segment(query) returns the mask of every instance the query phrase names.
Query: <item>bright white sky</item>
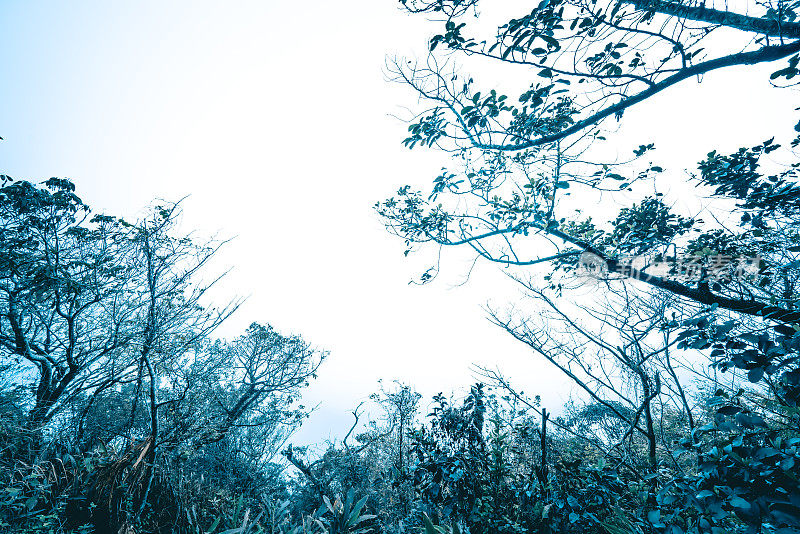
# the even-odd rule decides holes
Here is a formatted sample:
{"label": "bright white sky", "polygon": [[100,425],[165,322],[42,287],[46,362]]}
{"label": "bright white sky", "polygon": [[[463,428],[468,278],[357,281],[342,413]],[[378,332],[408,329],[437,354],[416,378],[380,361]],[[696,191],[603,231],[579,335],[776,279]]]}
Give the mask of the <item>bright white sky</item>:
{"label": "bright white sky", "polygon": [[[486,321],[480,306],[491,299],[502,305],[509,290],[495,268],[480,267],[466,286],[455,287],[467,270],[463,261],[445,255],[445,279],[425,288],[407,284],[420,270],[420,264],[402,258],[403,242],[388,235],[370,208],[402,184],[427,184],[445,162],[439,154],[401,148],[407,125],[389,116],[416,102],[408,89],[385,81],[383,67],[386,54],[421,55],[432,26],[400,12],[393,0],[278,2],[274,0],[223,2],[37,2],[5,0],[0,5],[2,83],[0,91],[0,173],[37,181],[53,176],[73,178],[83,199],[97,210],[132,217],[155,197],[176,200],[190,194],[185,204],[185,227],[237,238],[223,251],[221,266],[233,266],[222,292],[250,297],[222,333],[232,337],[254,320],[273,324],[283,332],[298,333],[332,354],[306,396],[306,405],[323,403],[295,441],[301,443],[342,435],[350,425],[349,411],[376,389],[378,378],[406,380],[426,395],[468,387],[472,362],[500,366],[527,392],[542,394],[546,406],[555,411],[569,394],[570,384]],[[731,149],[783,133],[786,138],[798,118],[787,115],[793,94],[768,89],[767,68],[743,81],[735,72],[710,75],[698,88],[694,83],[673,90],[625,114],[625,154],[634,143],[657,142],[659,164],[677,170],[690,166],[712,148]]]}

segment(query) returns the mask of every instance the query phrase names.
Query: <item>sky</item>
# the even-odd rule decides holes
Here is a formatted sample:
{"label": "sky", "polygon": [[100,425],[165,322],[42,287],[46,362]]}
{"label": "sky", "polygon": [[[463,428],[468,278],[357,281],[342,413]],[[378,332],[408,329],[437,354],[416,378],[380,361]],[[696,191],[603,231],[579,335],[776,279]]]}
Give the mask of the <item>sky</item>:
{"label": "sky", "polygon": [[[403,258],[404,244],[386,232],[371,206],[407,183],[424,187],[447,161],[441,153],[401,147],[407,125],[396,118],[416,103],[409,89],[387,80],[384,66],[387,55],[421,56],[435,24],[403,14],[392,0],[278,2],[274,1],[50,2],[0,0],[0,69],[0,173],[37,182],[55,176],[74,179],[79,195],[97,211],[134,218],[154,199],[184,200],[184,227],[202,235],[235,238],[222,250],[215,269],[232,269],[218,292],[221,300],[237,295],[248,299],[219,333],[232,338],[253,321],[272,324],[282,332],[298,334],[331,354],[304,398],[306,406],[320,405],[294,440],[299,445],[342,436],[350,426],[351,410],[377,388],[377,379],[406,381],[426,395],[467,389],[473,380],[472,363],[499,367],[527,392],[542,395],[544,405],[555,412],[571,393],[569,382],[485,320],[484,304],[507,302],[514,290],[498,269],[480,264],[464,285],[468,262],[457,254],[445,254],[442,279],[423,287],[408,283],[423,270],[419,260]],[[671,90],[626,112],[621,147],[655,141],[660,165],[679,170],[691,165],[712,148],[732,149],[790,131],[798,118],[785,115],[793,95],[770,90],[768,68],[718,73]],[[680,203],[681,190],[670,193]]]}

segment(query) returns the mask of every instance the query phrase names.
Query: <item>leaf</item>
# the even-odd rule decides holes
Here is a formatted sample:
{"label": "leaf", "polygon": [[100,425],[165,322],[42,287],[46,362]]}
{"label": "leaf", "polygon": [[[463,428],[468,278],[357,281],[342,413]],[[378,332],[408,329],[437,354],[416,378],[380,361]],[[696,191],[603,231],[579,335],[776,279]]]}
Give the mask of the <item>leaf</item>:
{"label": "leaf", "polygon": [[32,511],[36,504],[38,500],[36,497],[31,497],[27,499],[25,503],[25,507],[28,511]]}
{"label": "leaf", "polygon": [[753,383],[759,382],[762,378],[764,374],[764,367],[757,367],[748,371],[748,380]]}
{"label": "leaf", "polygon": [[206,533],[207,534],[213,534],[213,533],[219,525],[221,521],[222,517],[221,513],[215,520],[209,528]]}
{"label": "leaf", "polygon": [[767,425],[763,418],[755,414],[739,413],[736,417],[737,422],[741,425],[747,428],[752,428],[759,427],[766,428]]}
{"label": "leaf", "polygon": [[363,515],[359,516],[352,526],[358,525],[359,523],[373,519],[377,518],[377,515],[371,514],[365,514],[367,515]]}
{"label": "leaf", "polygon": [[661,512],[659,509],[655,509],[648,512],[647,514],[648,520],[654,527],[659,528],[665,527],[661,520]]}
{"label": "leaf", "polygon": [[347,520],[347,524],[351,525],[355,524],[356,520],[359,516],[361,511],[366,503],[369,496],[365,496],[357,502],[353,508],[351,513]]}
{"label": "leaf", "polygon": [[432,522],[427,514],[423,513],[423,521],[425,526],[425,530],[426,534],[441,534],[440,532]]}
{"label": "leaf", "polygon": [[335,512],[334,508],[327,495],[323,495],[323,501],[326,506],[331,513],[335,513]]}
{"label": "leaf", "polygon": [[742,509],[748,509],[751,507],[750,503],[738,496],[733,496],[729,501],[731,506]]}
{"label": "leaf", "polygon": [[541,35],[540,38],[545,41],[552,50],[558,50],[562,47],[560,47],[560,43],[554,38],[550,36],[546,35]]}
{"label": "leaf", "polygon": [[243,494],[239,495],[238,499],[237,499],[232,520],[233,520],[234,523],[238,523],[238,518],[242,508],[243,500]]}
{"label": "leaf", "polygon": [[721,407],[716,411],[719,413],[726,416],[731,416],[741,411],[741,407],[731,405]]}

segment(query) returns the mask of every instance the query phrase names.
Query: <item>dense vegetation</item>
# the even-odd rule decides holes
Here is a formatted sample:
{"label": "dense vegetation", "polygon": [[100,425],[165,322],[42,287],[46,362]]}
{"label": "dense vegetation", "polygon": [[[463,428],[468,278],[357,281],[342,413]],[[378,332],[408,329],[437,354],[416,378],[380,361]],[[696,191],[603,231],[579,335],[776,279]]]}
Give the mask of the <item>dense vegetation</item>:
{"label": "dense vegetation", "polygon": [[[224,243],[198,240],[178,232],[180,205],[161,203],[136,222],[94,212],[80,199],[72,182],[54,178],[39,184],[2,177],[0,198],[0,530],[9,532],[350,533],[696,533],[800,531],[800,235],[799,136],[776,124],[785,139],[747,140],[741,149],[725,152],[713,146],[687,177],[648,160],[654,147],[648,142],[631,147],[631,159],[608,161],[603,147],[614,140],[603,124],[676,84],[735,66],[747,77],[753,65],[781,61],[771,76],[776,93],[793,95],[800,48],[797,0],[753,4],[746,15],[688,2],[621,0],[546,0],[503,24],[490,39],[469,36],[483,5],[477,0],[401,1],[404,10],[442,19],[443,29],[431,38],[425,65],[398,59],[391,64],[397,79],[413,88],[425,107],[411,122],[405,145],[449,151],[454,161],[425,192],[406,186],[375,207],[390,231],[404,239],[409,252],[456,247],[473,251],[476,259],[500,265],[519,286],[524,304],[488,311],[500,334],[509,335],[529,347],[541,365],[555,366],[576,394],[567,406],[548,406],[518,388],[538,388],[533,377],[507,377],[499,370],[481,368],[465,396],[422,399],[409,384],[381,385],[371,399],[373,415],[365,426],[363,407],[355,407],[353,425],[340,442],[327,444],[321,454],[288,444],[306,414],[299,397],[327,354],[301,339],[256,322],[233,341],[215,338],[215,329],[238,307],[236,301],[215,307],[208,299],[218,278],[209,265]],[[476,70],[486,61],[510,72],[503,86],[476,88],[481,81],[452,67],[457,58]],[[676,182],[681,193],[704,201],[702,210],[679,213],[668,193]],[[420,277],[426,283],[441,271],[436,263]],[[583,212],[603,202],[591,219]]]}

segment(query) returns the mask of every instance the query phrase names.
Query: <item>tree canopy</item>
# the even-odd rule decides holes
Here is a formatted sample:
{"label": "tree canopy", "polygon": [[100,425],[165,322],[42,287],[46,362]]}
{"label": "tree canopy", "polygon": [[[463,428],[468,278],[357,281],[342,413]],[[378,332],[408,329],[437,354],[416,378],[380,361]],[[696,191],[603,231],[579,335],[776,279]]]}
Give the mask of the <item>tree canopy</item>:
{"label": "tree canopy", "polygon": [[[488,38],[479,20],[498,7],[475,1],[400,2],[408,12],[432,15],[443,27],[429,39],[429,56],[423,61],[393,61],[395,79],[411,87],[423,107],[411,122],[404,145],[429,147],[451,153],[453,161],[424,193],[405,186],[375,207],[390,231],[405,240],[407,253],[422,246],[471,248],[476,258],[502,266],[536,305],[526,313],[490,310],[492,321],[564,373],[585,398],[579,434],[599,432],[588,442],[624,469],[638,470],[618,447],[636,433],[644,437],[649,464],[641,475],[650,482],[649,528],[669,532],[725,530],[734,515],[749,529],[798,527],[793,453],[797,428],[798,357],[797,258],[799,137],[777,140],[773,137],[729,153],[716,151],[710,134],[707,156],[683,177],[649,160],[654,144],[635,144],[629,159],[608,161],[597,146],[620,141],[608,132],[608,120],[624,121],[624,111],[679,83],[736,66],[738,77],[757,75],[757,64],[778,62],[769,77],[790,118],[800,46],[795,1],[719,7],[688,2],[635,1],[581,2],[545,0],[503,23]],[[666,476],[658,457],[653,410],[664,420],[666,406],[655,409],[663,393],[670,397],[687,434],[682,446],[695,452],[697,461]],[[679,212],[666,191],[678,181],[682,192],[705,201],[703,212]],[[699,426],[688,398],[705,390],[715,419]],[[486,370],[487,379],[513,393],[512,382],[494,370]],[[687,396],[684,373],[696,373],[702,388]],[[481,77],[481,66],[493,63],[509,78]],[[516,80],[535,80],[511,98],[504,93]],[[595,289],[601,308],[585,301],[587,281]],[[669,508],[676,503],[699,514],[691,518]],[[437,263],[422,275],[422,282],[433,280],[440,269]],[[675,368],[675,352],[695,355]],[[605,210],[583,213],[602,197]],[[709,128],[686,117],[685,128]],[[717,373],[727,373],[730,383],[722,388]],[[460,59],[477,73],[456,65]]]}

